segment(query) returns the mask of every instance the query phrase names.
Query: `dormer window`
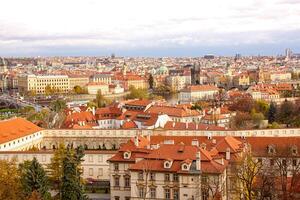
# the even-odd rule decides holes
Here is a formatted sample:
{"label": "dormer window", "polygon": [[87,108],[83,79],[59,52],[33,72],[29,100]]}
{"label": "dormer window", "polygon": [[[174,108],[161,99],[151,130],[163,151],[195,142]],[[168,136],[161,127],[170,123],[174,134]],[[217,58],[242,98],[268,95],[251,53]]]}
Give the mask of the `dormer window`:
{"label": "dormer window", "polygon": [[184,165],[183,163],[181,167],[183,171],[188,171],[190,167],[187,163],[184,163]]}
{"label": "dormer window", "polygon": [[268,145],[268,153],[270,154],[274,154],[275,153],[275,149],[274,145]]}
{"label": "dormer window", "polygon": [[166,160],[164,163],[164,168],[169,169],[167,168],[171,168],[172,164],[172,161],[170,160]]}
{"label": "dormer window", "polygon": [[131,155],[131,152],[124,152],[123,156],[125,160],[126,159],[130,159]]}
{"label": "dormer window", "polygon": [[291,147],[291,151],[292,155],[297,155],[298,154],[298,150],[297,146],[294,145]]}

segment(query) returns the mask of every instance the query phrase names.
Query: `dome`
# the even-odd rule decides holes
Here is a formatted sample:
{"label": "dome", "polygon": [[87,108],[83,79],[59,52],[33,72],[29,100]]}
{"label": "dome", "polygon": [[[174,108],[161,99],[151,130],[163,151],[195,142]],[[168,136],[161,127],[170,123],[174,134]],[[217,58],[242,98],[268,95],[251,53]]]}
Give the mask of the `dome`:
{"label": "dome", "polygon": [[160,74],[167,74],[169,70],[166,66],[162,66],[158,69],[157,73]]}

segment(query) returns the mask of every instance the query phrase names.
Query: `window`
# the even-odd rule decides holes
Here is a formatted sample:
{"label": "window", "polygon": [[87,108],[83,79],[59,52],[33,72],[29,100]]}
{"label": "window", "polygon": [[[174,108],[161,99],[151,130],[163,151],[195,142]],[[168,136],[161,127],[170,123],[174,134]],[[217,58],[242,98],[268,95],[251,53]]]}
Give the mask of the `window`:
{"label": "window", "polygon": [[270,166],[274,166],[274,159],[270,159]]}
{"label": "window", "polygon": [[282,165],[285,166],[286,166],[286,160],[284,158],[282,161]]}
{"label": "window", "polygon": [[130,200],[130,197],[125,197],[125,200]]}
{"label": "window", "polygon": [[173,199],[175,200],[179,200],[179,190],[178,189],[174,189],[173,192]]}
{"label": "window", "polygon": [[150,188],[150,198],[156,198],[156,188]]}
{"label": "window", "polygon": [[165,189],[165,199],[170,199],[170,189]]}
{"label": "window", "polygon": [[93,168],[89,168],[89,176],[93,176]]}
{"label": "window", "polygon": [[143,172],[139,172],[138,177],[139,180],[143,180]]}
{"label": "window", "polygon": [[119,170],[119,165],[120,164],[116,163],[114,165],[114,170],[117,171]]}
{"label": "window", "polygon": [[139,196],[140,198],[144,198],[144,188],[139,188]]}
{"label": "window", "polygon": [[293,159],[292,164],[293,166],[297,166],[297,159]]}
{"label": "window", "polygon": [[165,174],[165,181],[170,181],[170,174]]}
{"label": "window", "polygon": [[150,180],[153,181],[155,180],[155,173],[150,173]]}
{"label": "window", "polygon": [[98,176],[103,176],[103,169],[102,168],[98,168]]}
{"label": "window", "polygon": [[173,174],[173,180],[174,182],[178,182],[179,180],[178,174]]}
{"label": "window", "polygon": [[116,200],[120,200],[120,197],[119,196],[115,196],[114,199]]}
{"label": "window", "polygon": [[93,156],[91,155],[89,155],[89,162],[93,162]]}
{"label": "window", "polygon": [[127,176],[123,179],[125,179],[125,187],[130,187],[130,178],[131,177]]}
{"label": "window", "polygon": [[120,177],[116,176],[114,181],[115,183],[115,187],[119,187],[120,185],[119,178]]}

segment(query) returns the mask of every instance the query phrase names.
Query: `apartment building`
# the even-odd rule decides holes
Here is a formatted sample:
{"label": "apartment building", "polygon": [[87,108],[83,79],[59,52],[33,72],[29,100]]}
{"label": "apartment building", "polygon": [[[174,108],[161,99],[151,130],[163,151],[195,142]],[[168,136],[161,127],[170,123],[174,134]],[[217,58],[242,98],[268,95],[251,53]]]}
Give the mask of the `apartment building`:
{"label": "apartment building", "polygon": [[32,91],[33,91],[37,94],[45,94],[46,88],[50,87],[56,91],[56,93],[68,93],[70,89],[69,78],[67,75],[22,75],[18,77],[18,88],[20,92],[22,92],[26,93]]}
{"label": "apartment building", "polygon": [[[214,156],[204,148],[199,148],[197,141],[191,145],[175,144],[170,141],[163,144],[150,145],[148,141],[140,137],[136,137],[122,146],[118,153],[108,160],[110,164],[111,199],[121,200],[134,199],[172,199],[176,200],[181,199],[186,200],[190,199],[205,200],[209,199],[212,195],[218,194],[221,199],[226,199],[226,169],[228,165],[228,161],[221,157]],[[213,187],[210,191],[206,190],[207,184],[212,180],[217,180],[219,184],[217,187]]]}

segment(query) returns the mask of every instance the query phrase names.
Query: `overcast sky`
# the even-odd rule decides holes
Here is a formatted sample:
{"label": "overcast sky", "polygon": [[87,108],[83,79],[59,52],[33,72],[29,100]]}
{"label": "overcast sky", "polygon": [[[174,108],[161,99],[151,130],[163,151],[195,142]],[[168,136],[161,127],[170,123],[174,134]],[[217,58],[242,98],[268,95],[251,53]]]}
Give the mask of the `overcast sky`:
{"label": "overcast sky", "polygon": [[283,54],[285,48],[289,47],[296,52],[300,52],[300,0],[210,0],[204,1],[196,0],[56,0],[1,0],[0,21],[0,55],[7,56],[68,55],[110,55],[113,51],[116,55],[137,56],[200,56],[207,53],[212,53],[218,55],[232,55],[239,53],[246,55],[271,55]]}

